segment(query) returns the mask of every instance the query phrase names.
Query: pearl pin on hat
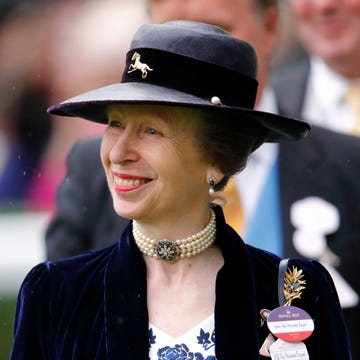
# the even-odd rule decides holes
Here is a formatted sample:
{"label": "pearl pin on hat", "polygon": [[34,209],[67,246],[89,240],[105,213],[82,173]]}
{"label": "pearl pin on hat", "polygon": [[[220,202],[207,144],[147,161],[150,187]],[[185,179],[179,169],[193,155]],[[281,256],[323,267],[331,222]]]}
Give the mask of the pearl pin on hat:
{"label": "pearl pin on hat", "polygon": [[278,141],[284,139],[298,139],[304,137],[311,128],[307,123],[280,115],[253,110],[257,91],[257,59],[254,49],[249,43],[234,37],[226,31],[216,26],[204,23],[178,20],[166,22],[162,24],[146,24],[141,26],[136,33],[126,56],[126,63],[121,82],[93,90],[67,100],[48,109],[51,114],[80,117],[96,122],[107,123],[107,106],[114,104],[153,104],[207,109],[213,111],[216,119],[232,118],[245,124],[255,123],[267,131],[266,141]]}

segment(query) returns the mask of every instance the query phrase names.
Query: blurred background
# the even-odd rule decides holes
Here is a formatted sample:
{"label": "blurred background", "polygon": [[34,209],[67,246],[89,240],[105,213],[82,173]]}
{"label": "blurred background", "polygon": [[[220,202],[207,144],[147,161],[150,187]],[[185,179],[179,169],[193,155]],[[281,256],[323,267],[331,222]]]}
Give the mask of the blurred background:
{"label": "blurred background", "polygon": [[[28,271],[35,265],[45,259],[44,232],[53,211],[57,187],[65,173],[65,162],[68,151],[77,140],[99,134],[103,131],[103,126],[76,119],[49,116],[46,111],[49,106],[84,91],[119,81],[123,68],[122,60],[134,33],[140,24],[148,22],[144,0],[0,0],[0,360],[8,359],[12,336],[15,299],[21,283]],[[297,42],[284,3],[279,47],[273,59],[274,68],[301,56],[302,51]]]}

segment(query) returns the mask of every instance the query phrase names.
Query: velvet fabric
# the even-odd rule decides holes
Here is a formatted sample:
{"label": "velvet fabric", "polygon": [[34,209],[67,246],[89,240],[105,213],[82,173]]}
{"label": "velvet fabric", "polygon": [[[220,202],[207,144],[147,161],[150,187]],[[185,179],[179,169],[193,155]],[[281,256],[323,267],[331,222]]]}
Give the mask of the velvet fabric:
{"label": "velvet fabric", "polygon": [[[146,301],[146,267],[142,255],[134,242],[130,223],[118,242],[102,250],[91,251],[72,258],[42,263],[34,267],[23,282],[18,298],[11,360],[40,359],[62,360],[67,359],[95,359],[148,360],[148,317]],[[218,273],[216,284],[215,322],[216,340],[216,356],[218,360],[262,359],[259,353],[260,346],[269,332],[266,325],[261,322],[260,309],[275,309],[278,305],[277,283],[279,259],[274,255],[245,244],[234,230],[225,223],[221,208],[216,207],[217,223],[217,245],[221,248],[224,258],[224,265]],[[346,360],[351,358],[346,330],[336,292],[331,278],[324,268],[317,262],[291,258],[289,265],[303,270],[306,283],[301,299],[294,300],[292,304],[302,308],[311,315],[315,323],[315,331],[305,342],[311,359]]]}

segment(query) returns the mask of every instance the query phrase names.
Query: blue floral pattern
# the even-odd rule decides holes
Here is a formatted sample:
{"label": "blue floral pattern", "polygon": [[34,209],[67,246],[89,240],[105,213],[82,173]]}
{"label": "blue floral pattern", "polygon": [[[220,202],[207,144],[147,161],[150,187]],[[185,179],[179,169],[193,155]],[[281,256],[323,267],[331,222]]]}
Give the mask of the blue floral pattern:
{"label": "blue floral pattern", "polygon": [[215,329],[212,333],[210,338],[210,332],[205,332],[201,327],[200,331],[200,335],[198,337],[197,335],[198,343],[203,345],[204,350],[207,350],[214,346],[215,346]]}
{"label": "blue floral pattern", "polygon": [[[157,360],[216,360],[216,357],[212,354],[214,353],[214,349],[212,349],[215,345],[215,329],[211,333],[206,331],[201,327],[198,334],[195,339],[189,340],[200,345],[203,350],[202,352],[196,351],[190,351],[189,347],[192,344],[178,343],[172,346],[165,346],[158,349],[157,354]],[[150,348],[156,345],[156,335],[151,327],[149,330],[149,344]],[[208,351],[211,349],[213,351]]]}

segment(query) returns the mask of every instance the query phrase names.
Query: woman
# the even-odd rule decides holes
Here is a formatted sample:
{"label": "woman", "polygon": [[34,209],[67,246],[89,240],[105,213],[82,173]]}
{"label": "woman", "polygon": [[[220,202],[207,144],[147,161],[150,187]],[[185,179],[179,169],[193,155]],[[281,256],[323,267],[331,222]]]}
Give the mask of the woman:
{"label": "woman", "polygon": [[[173,21],[158,25],[142,25],[133,39],[121,82],[77,96],[49,109],[54,114],[80,117],[107,125],[102,142],[101,155],[116,213],[133,220],[115,245],[98,251],[93,251],[68,259],[40,264],[29,273],[21,288],[17,308],[12,359],[235,359],[259,359],[265,356],[308,356],[312,359],[350,359],[347,336],[336,292],[329,274],[318,262],[291,259],[283,271],[276,256],[244,244],[235,231],[225,223],[217,194],[233,174],[243,168],[250,153],[264,142],[303,138],[309,129],[308,125],[300,121],[253,110],[256,93],[256,56],[251,45],[232,37],[220,28],[206,24],[183,21]],[[288,342],[270,327],[272,315],[283,309],[289,313],[299,308],[305,315],[306,338]],[[281,287],[278,295],[278,272]],[[290,306],[284,307],[283,296]]]}

